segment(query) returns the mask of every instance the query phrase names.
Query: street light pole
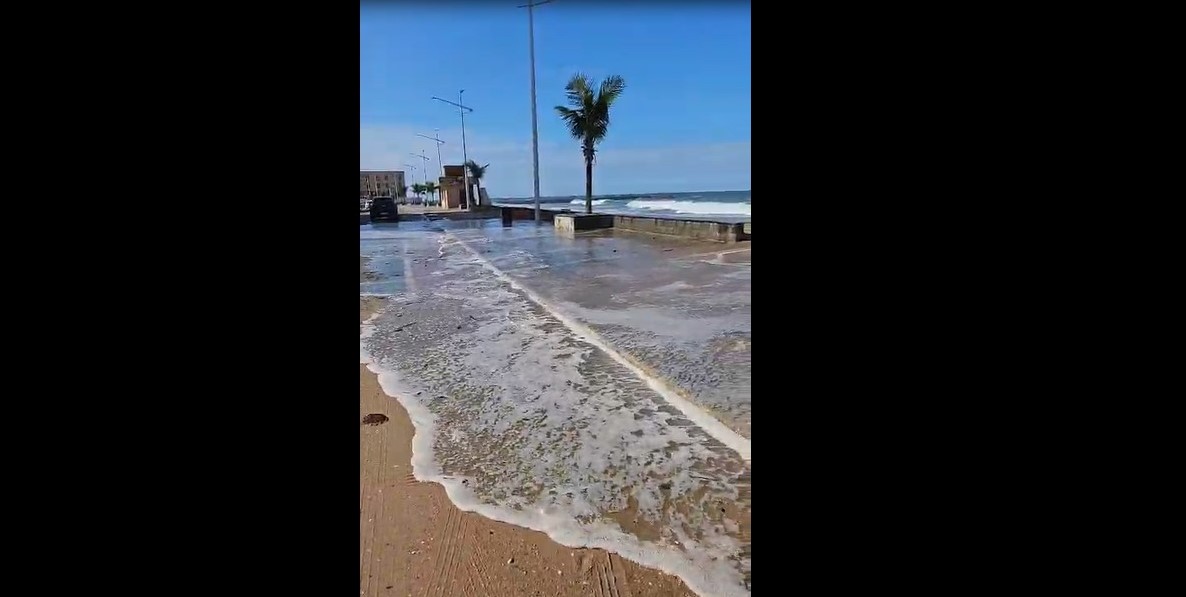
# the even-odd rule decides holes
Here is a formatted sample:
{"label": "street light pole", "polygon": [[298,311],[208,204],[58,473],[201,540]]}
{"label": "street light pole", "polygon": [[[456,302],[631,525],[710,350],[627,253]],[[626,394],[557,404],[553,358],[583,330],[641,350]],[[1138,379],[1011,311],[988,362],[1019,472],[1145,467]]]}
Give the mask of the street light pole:
{"label": "street light pole", "polygon": [[[464,122],[465,110],[459,110],[461,118],[461,130],[463,145],[463,176],[465,192],[467,199],[467,207],[471,212],[474,208],[475,203],[473,197],[469,195],[470,191],[469,179],[468,162],[466,147],[466,139]],[[459,90],[459,97],[458,104],[463,105],[462,95],[465,89]]]}
{"label": "street light pole", "polygon": [[439,139],[439,129],[435,129],[434,137],[429,137],[425,135],[421,134],[416,135],[427,139],[432,140],[438,145],[436,145],[438,156],[438,164],[441,170],[441,176],[444,177],[443,163],[441,159],[440,149],[440,145],[444,144],[445,142]]}
{"label": "street light pole", "polygon": [[434,96],[432,99],[439,101],[458,107],[461,115],[461,128],[463,144],[463,177],[465,188],[464,192],[468,199],[468,208],[472,210],[473,206],[473,198],[469,196],[469,190],[468,159],[466,145],[465,127],[464,116],[467,111],[472,112],[472,109],[463,105],[462,100],[462,96],[464,89],[459,90],[459,102],[454,102]]}
{"label": "street light pole", "polygon": [[540,2],[531,2],[517,8],[527,8],[529,17],[529,39],[531,107],[532,127],[533,177],[534,214],[537,225],[541,222],[540,205],[539,161],[537,111],[535,55],[534,50],[534,30],[533,7],[554,1],[552,0],[544,0]]}
{"label": "street light pole", "polygon": [[[425,162],[431,161],[430,159],[424,155],[423,149],[420,154],[410,153],[412,156],[421,158]],[[427,165],[425,164],[423,166],[422,182],[427,186]]]}
{"label": "street light pole", "polygon": [[413,174],[412,179],[413,185],[414,183],[414,173],[417,168],[415,165],[404,163],[404,167],[405,166],[411,169]]}
{"label": "street light pole", "polygon": [[[427,184],[427,179],[426,175],[427,171],[427,167],[426,165],[422,167],[422,183]],[[423,155],[423,151],[419,154],[413,153],[409,153],[411,156],[420,158],[425,161],[430,161],[430,159]]]}

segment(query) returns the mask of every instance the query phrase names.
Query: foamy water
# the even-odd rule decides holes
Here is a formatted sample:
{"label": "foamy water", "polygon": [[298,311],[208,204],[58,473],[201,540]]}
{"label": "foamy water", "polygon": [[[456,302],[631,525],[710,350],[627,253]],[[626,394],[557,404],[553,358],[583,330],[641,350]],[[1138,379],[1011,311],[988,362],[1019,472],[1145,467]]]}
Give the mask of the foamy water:
{"label": "foamy water", "polygon": [[[607,199],[594,199],[592,205],[607,208],[602,210],[608,213],[655,212],[669,212],[673,214],[698,215],[751,216],[751,204],[747,202],[723,202],[667,199],[638,199],[626,201],[615,201]],[[570,205],[585,205],[585,199],[574,199],[569,202]]]}
{"label": "foamy water", "polygon": [[691,201],[644,199],[629,201],[626,206],[630,208],[657,211],[669,211],[680,214],[715,215],[738,215],[751,216],[751,205],[747,203],[728,203],[705,201]]}
{"label": "foamy water", "polygon": [[[647,195],[606,195],[593,197],[592,204],[598,213],[660,217],[709,218],[729,222],[749,221],[751,217],[751,196],[749,191],[704,191],[700,192],[653,194]],[[581,209],[585,203],[584,197],[540,197],[542,209]],[[492,201],[497,205],[530,205],[534,203],[534,198],[496,198]]]}
{"label": "foamy water", "polygon": [[735,435],[691,404],[683,404],[621,357],[595,333],[495,267],[480,248],[450,234],[423,229],[362,230],[362,251],[401,283],[384,301],[385,307],[364,325],[359,358],[378,374],[382,387],[406,407],[416,427],[413,464],[417,478],[443,483],[451,499],[463,509],[544,532],[565,546],[606,548],[635,561],[678,575],[700,595],[749,595],[749,489],[748,440]]}

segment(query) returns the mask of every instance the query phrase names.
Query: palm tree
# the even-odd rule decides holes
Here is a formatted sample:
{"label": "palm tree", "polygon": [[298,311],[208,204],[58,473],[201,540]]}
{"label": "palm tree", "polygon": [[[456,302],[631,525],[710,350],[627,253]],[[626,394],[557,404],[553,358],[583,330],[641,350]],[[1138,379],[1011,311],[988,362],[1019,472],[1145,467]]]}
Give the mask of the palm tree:
{"label": "palm tree", "polygon": [[424,190],[431,195],[433,195],[435,202],[435,195],[438,190],[438,187],[436,183],[429,180],[424,186]]}
{"label": "palm tree", "polygon": [[477,193],[478,204],[480,204],[481,192],[480,194],[481,185],[480,183],[489,165],[489,163],[483,166],[478,166],[476,162],[472,160],[468,160],[465,165],[469,172],[469,177],[474,183],[478,190]]}
{"label": "palm tree", "polygon": [[412,186],[413,192],[419,197],[425,190],[425,185],[420,183],[414,183]]}
{"label": "palm tree", "polygon": [[567,101],[571,107],[555,106],[556,110],[569,129],[570,134],[580,142],[585,161],[586,181],[586,213],[592,214],[592,170],[597,144],[603,140],[607,133],[610,122],[610,107],[625,89],[625,82],[621,76],[615,75],[608,77],[601,82],[595,95],[593,89],[593,83],[588,76],[578,73],[572,77],[566,86]]}

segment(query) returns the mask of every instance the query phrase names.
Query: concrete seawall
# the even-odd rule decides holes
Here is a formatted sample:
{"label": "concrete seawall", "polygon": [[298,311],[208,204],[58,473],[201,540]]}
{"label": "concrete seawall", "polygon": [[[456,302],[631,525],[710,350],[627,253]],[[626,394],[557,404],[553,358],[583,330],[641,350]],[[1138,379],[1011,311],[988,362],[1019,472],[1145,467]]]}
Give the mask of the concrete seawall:
{"label": "concrete seawall", "polygon": [[[616,229],[647,234],[655,234],[713,242],[730,243],[750,240],[751,222],[722,222],[710,220],[607,214],[593,214],[575,213],[570,210],[553,210],[541,209],[541,221],[552,222],[557,233],[570,237],[579,232],[602,229]],[[497,206],[504,226],[511,226],[516,221],[534,221],[534,208],[530,206]]]}
{"label": "concrete seawall", "polygon": [[[501,215],[504,222],[509,222],[523,220],[529,220],[534,221],[534,206],[526,207],[520,207],[500,206]],[[552,222],[555,215],[567,213],[572,213],[568,210],[558,211],[553,210],[541,209],[540,218],[542,222]]]}
{"label": "concrete seawall", "polygon": [[746,230],[748,223],[730,223],[700,220],[617,215],[613,219],[613,228],[643,233],[660,234],[700,240],[729,243],[744,240],[749,240],[750,236]]}
{"label": "concrete seawall", "polygon": [[[556,233],[570,237],[578,232],[602,229],[616,229],[647,234],[655,234],[706,241],[728,243],[750,240],[750,223],[734,223],[705,220],[605,214],[589,214],[555,213],[552,218]],[[511,221],[504,210],[504,225],[510,225]]]}

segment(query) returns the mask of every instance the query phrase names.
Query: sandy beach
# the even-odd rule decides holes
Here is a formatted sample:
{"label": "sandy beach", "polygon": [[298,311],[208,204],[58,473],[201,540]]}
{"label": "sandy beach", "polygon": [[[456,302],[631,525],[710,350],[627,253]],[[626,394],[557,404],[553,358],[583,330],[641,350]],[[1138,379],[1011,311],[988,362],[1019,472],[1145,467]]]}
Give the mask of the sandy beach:
{"label": "sandy beach", "polygon": [[[416,482],[411,468],[413,425],[402,405],[382,391],[376,375],[360,364],[360,596],[403,595],[481,596],[508,595],[629,597],[694,595],[680,579],[636,564],[600,549],[572,549],[558,544],[543,533],[491,520],[460,510],[452,504],[440,484]],[[360,324],[377,310],[383,299],[363,296],[360,300]],[[370,414],[381,414],[388,419],[380,424],[361,424]]]}

